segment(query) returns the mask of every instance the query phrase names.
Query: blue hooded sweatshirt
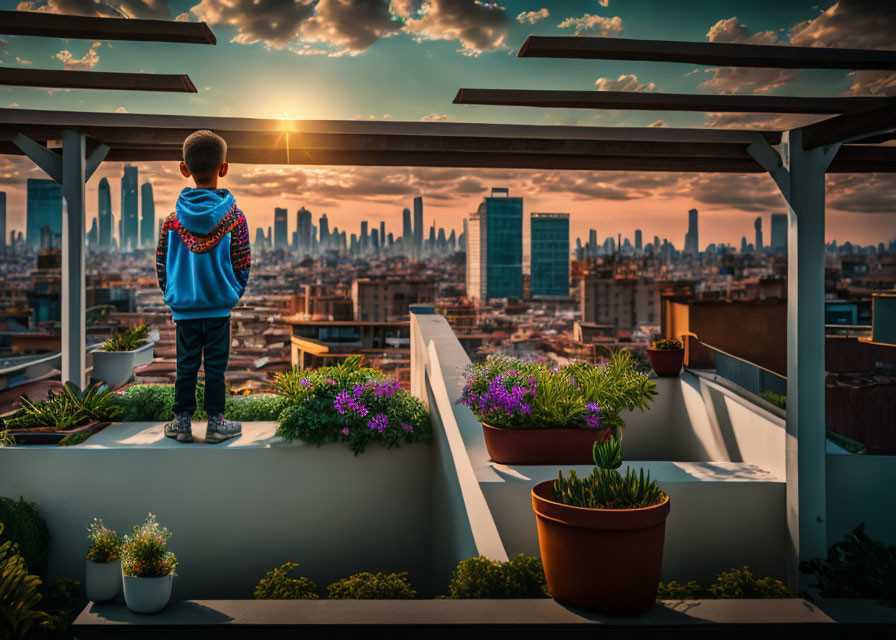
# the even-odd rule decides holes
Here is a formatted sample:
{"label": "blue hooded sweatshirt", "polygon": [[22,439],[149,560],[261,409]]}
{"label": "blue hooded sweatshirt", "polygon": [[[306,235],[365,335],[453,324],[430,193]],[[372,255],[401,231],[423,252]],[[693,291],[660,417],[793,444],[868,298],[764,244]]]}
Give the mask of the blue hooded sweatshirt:
{"label": "blue hooded sweatshirt", "polygon": [[244,215],[238,208],[231,193],[225,189],[184,188],[178,198],[174,212],[163,222],[156,258],[158,280],[166,303],[171,309],[175,322],[187,319],[227,317],[244,292],[247,283],[251,261],[248,226]]}

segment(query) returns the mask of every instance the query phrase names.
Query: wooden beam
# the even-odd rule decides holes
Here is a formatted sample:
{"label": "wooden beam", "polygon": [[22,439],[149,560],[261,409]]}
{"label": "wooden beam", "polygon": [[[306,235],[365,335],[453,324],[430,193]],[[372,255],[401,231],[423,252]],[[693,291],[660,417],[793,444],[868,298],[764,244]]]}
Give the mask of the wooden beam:
{"label": "wooden beam", "polygon": [[840,142],[847,142],[878,135],[884,135],[896,129],[896,105],[887,106],[856,113],[845,114],[814,123],[803,128],[803,148],[807,150]]}
{"label": "wooden beam", "polygon": [[547,108],[611,109],[630,110],[720,112],[786,113],[801,114],[839,114],[896,104],[896,97],[810,97],[739,95],[696,95],[640,92],[488,89],[461,88],[452,102],[457,104],[519,106]]}
{"label": "wooden beam", "polygon": [[896,51],[791,46],[783,45],[763,45],[709,42],[686,42],[579,36],[529,36],[518,52],[519,57],[566,58],[641,61],[672,62],[714,66],[759,67],[766,68],[885,70],[896,70]]}
{"label": "wooden beam", "polygon": [[0,85],[40,87],[64,89],[82,89],[198,93],[188,75],[106,72],[71,70],[59,70],[12,68],[0,68]]}
{"label": "wooden beam", "polygon": [[205,22],[196,22],[79,16],[37,12],[0,10],[0,32],[7,35],[39,36],[72,39],[145,41],[207,44],[216,45],[216,38]]}

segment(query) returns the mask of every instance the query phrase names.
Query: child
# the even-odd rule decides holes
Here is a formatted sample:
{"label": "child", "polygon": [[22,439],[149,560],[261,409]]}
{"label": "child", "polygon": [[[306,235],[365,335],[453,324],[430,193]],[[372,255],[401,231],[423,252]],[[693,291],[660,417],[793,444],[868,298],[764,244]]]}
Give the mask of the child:
{"label": "child", "polygon": [[250,248],[247,221],[228,190],[217,188],[218,179],[227,174],[226,142],[209,130],[199,130],[188,136],[183,145],[183,159],[179,168],[185,178],[193,177],[196,187],[183,189],[178,198],[174,212],[163,222],[156,256],[158,280],[166,303],[171,309],[176,326],[177,370],[173,410],[175,419],[165,426],[165,435],[181,442],[192,442],[191,417],[196,408],[195,394],[199,367],[204,361],[205,383],[204,407],[209,417],[205,442],[216,443],[241,435],[241,424],[223,418],[226,391],[224,375],[229,355],[231,310],[243,294],[248,280],[250,265]]}

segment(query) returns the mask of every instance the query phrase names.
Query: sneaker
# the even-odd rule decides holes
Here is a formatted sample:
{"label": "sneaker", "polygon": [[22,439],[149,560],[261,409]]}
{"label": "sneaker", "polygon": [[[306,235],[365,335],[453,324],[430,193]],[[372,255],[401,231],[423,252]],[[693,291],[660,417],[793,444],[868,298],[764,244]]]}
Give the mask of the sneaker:
{"label": "sneaker", "polygon": [[173,438],[180,442],[193,442],[194,439],[191,430],[191,419],[190,414],[185,412],[175,415],[175,418],[164,426],[164,434],[166,437]]}
{"label": "sneaker", "polygon": [[237,437],[241,435],[241,423],[230,421],[224,418],[222,413],[209,417],[205,440],[208,443],[218,443],[231,438]]}

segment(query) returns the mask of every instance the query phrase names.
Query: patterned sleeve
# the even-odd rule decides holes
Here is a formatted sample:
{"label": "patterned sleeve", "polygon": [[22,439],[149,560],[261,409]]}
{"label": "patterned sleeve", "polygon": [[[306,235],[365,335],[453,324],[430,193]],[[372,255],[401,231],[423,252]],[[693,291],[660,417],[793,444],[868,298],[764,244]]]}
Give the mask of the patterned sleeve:
{"label": "patterned sleeve", "polygon": [[245,216],[241,212],[235,228],[231,231],[231,242],[230,249],[231,263],[236,278],[242,289],[240,296],[244,291],[248,281],[251,263],[251,256],[248,225]]}
{"label": "patterned sleeve", "polygon": [[170,226],[169,223],[173,214],[164,221],[161,229],[156,254],[156,264],[158,283],[163,294],[166,294],[167,276],[167,272],[168,234]]}

